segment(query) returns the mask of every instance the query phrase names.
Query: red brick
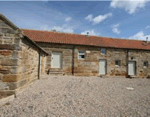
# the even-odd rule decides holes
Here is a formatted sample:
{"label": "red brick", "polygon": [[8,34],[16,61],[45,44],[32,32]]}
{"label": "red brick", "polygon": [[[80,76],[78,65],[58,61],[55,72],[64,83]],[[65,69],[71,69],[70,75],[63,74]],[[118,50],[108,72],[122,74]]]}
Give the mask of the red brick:
{"label": "red brick", "polygon": [[8,50],[0,50],[0,54],[6,56],[13,54],[12,53],[12,51]]}

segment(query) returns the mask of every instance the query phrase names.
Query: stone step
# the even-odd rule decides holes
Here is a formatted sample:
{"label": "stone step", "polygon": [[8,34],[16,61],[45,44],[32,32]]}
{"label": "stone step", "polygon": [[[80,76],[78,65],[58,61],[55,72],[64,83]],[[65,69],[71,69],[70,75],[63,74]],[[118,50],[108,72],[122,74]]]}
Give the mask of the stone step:
{"label": "stone step", "polygon": [[48,74],[53,75],[63,75],[63,72],[62,71],[58,72],[60,71],[53,71],[52,73],[52,71]]}
{"label": "stone step", "polygon": [[128,77],[132,78],[138,78],[138,76],[133,75],[131,76],[131,75]]}

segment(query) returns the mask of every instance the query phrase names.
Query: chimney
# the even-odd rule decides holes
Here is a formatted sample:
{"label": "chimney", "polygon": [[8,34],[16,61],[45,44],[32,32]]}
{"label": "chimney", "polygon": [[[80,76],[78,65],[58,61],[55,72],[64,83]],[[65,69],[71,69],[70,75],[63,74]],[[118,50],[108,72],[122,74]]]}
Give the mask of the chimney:
{"label": "chimney", "polygon": [[56,32],[58,32],[54,29],[51,31]]}
{"label": "chimney", "polygon": [[89,32],[88,31],[86,36],[89,36]]}
{"label": "chimney", "polygon": [[148,43],[148,37],[146,37],[146,43]]}

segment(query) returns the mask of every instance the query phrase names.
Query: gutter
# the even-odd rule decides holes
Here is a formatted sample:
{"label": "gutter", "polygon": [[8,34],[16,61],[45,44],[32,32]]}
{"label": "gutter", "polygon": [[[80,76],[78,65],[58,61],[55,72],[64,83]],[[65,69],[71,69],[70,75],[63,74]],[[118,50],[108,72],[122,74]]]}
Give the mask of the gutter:
{"label": "gutter", "polygon": [[126,71],[127,69],[126,74],[127,72],[126,78],[128,78],[129,77],[128,72],[128,62],[129,50],[127,49],[126,62]]}
{"label": "gutter", "polygon": [[40,79],[41,69],[41,51],[39,51],[39,56],[38,69],[38,79]]}
{"label": "gutter", "polygon": [[74,57],[75,45],[74,45],[72,49],[72,75],[74,75],[74,66],[75,60],[74,62]]}

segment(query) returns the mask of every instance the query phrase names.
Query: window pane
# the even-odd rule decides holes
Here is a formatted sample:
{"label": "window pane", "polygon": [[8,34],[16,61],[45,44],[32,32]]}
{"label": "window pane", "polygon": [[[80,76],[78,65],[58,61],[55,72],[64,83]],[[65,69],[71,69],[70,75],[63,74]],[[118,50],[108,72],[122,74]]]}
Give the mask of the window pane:
{"label": "window pane", "polygon": [[81,58],[84,58],[86,56],[82,55],[81,54]]}
{"label": "window pane", "polygon": [[120,66],[120,60],[116,60],[115,63],[115,65]]}
{"label": "window pane", "polygon": [[148,62],[146,60],[144,63],[144,67],[148,67]]}
{"label": "window pane", "polygon": [[117,61],[115,61],[115,65],[119,65],[119,62]]}
{"label": "window pane", "polygon": [[78,56],[79,59],[81,59],[85,58],[85,51],[79,51]]}
{"label": "window pane", "polygon": [[101,53],[104,54],[105,54],[105,48],[101,48]]}

